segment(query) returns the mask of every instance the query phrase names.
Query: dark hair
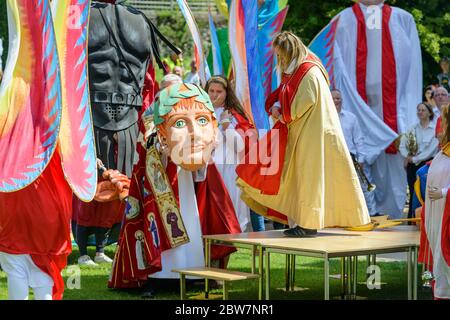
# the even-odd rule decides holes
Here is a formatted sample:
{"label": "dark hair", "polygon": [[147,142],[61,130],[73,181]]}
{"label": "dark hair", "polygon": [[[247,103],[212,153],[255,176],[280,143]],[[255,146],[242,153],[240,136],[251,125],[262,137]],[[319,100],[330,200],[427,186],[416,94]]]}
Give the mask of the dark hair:
{"label": "dark hair", "polygon": [[435,98],[434,97],[434,90],[435,90],[433,85],[428,85],[425,89],[423,93],[423,99],[422,97],[423,102],[427,102],[426,95],[425,95],[427,91],[431,90],[431,99]]}
{"label": "dark hair", "polygon": [[423,103],[419,103],[416,108],[417,108],[421,105],[424,105],[426,107],[430,114],[429,120],[432,121],[434,117],[434,114],[432,106],[425,102],[421,102]]}
{"label": "dark hair", "polygon": [[440,59],[440,63],[445,62],[449,63],[449,58],[445,56]]}
{"label": "dark hair", "polygon": [[229,81],[226,77],[219,75],[218,75],[211,77],[207,82],[205,87],[205,91],[208,93],[209,88],[212,83],[216,83],[221,84],[224,88],[226,92],[225,107],[224,105],[225,110],[229,110],[233,109],[237,111],[237,112],[248,120],[248,118],[236,95],[233,90]]}

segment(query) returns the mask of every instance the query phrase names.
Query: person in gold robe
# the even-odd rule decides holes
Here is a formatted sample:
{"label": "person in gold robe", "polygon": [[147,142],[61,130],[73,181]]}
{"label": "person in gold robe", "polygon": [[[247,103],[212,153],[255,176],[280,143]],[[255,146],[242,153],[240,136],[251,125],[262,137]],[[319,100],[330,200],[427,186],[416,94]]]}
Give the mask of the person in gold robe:
{"label": "person in gold robe", "polygon": [[[266,109],[277,122],[269,133],[252,146],[244,161],[236,169],[238,175],[237,184],[242,190],[242,199],[255,211],[273,220],[286,224],[288,220],[292,228],[285,231],[286,236],[299,237],[307,237],[314,236],[318,229],[335,226],[355,226],[369,223],[370,219],[358,178],[348,151],[330,91],[327,72],[319,60],[307,48],[297,36],[290,32],[282,32],[272,40],[282,78],[281,86],[270,95],[266,102]],[[262,150],[266,152],[265,159],[261,159]]]}

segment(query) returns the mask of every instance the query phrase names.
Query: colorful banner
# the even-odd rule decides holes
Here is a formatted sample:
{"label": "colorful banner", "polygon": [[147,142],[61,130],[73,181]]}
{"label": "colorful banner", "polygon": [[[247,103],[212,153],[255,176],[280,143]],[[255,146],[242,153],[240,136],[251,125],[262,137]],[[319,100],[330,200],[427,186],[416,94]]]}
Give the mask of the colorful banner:
{"label": "colorful banner", "polygon": [[250,118],[249,120],[254,123],[252,112],[250,96],[250,91],[248,77],[247,60],[245,28],[245,18],[241,0],[232,1],[229,13],[229,42],[233,63],[233,68],[235,83],[235,89],[236,95],[245,111]]}
{"label": "colorful banner", "polygon": [[216,75],[223,75],[224,72],[223,67],[221,52],[221,51],[213,18],[210,12],[208,13],[209,19],[209,23],[211,39],[211,48],[213,60],[213,74]]}
{"label": "colorful banner", "polygon": [[90,0],[53,0],[52,9],[61,69],[62,97],[62,111],[61,128],[59,138],[63,169],[67,180],[76,195],[83,201],[91,201],[95,194],[97,182],[96,156],[93,133],[92,120],[90,109],[87,61],[87,43],[90,5]]}
{"label": "colorful banner", "polygon": [[231,58],[231,54],[229,44],[229,38],[228,29],[226,26],[225,28],[217,29],[217,34],[221,50],[221,52],[223,67],[224,72],[227,77],[229,76],[232,68]]}
{"label": "colorful banner", "polygon": [[260,27],[267,23],[269,19],[270,20],[282,10],[286,7],[288,0],[265,0],[262,6],[259,7],[258,14],[258,24]]}
{"label": "colorful banner", "polygon": [[260,64],[261,58],[258,45],[258,37],[254,36],[258,34],[258,5],[257,1],[245,1],[241,0],[245,18],[245,36],[247,60],[248,79],[250,86],[250,97],[253,120],[257,129],[269,129],[269,120],[265,108],[264,92],[262,86],[262,65]]}
{"label": "colorful banner", "polygon": [[262,83],[264,90],[264,97],[266,100],[270,93],[278,87],[279,83],[276,70],[276,61],[274,51],[272,45],[272,41],[275,35],[280,32],[285,20],[288,10],[288,6],[280,12],[272,17],[263,24],[258,32],[258,42],[261,61],[260,60],[260,65],[262,68]]}
{"label": "colorful banner", "polygon": [[87,75],[87,29],[90,4],[89,0],[53,1],[51,5],[49,0],[7,0],[10,49],[0,92],[0,150],[5,151],[0,153],[0,192],[13,192],[24,188],[35,181],[42,174],[58,146],[62,159],[62,165],[67,181],[79,198],[89,202],[95,194],[97,178],[96,159],[88,94]]}
{"label": "colorful banner", "polygon": [[[257,1],[259,9],[258,10],[258,22],[260,26],[266,23],[268,19],[272,18],[276,14],[285,8],[289,0],[263,0],[262,5],[258,4],[262,1]],[[232,0],[215,0],[216,6],[219,11],[225,18],[229,19],[229,9],[231,5]]]}
{"label": "colorful banner", "polygon": [[13,192],[24,188],[36,180],[45,169],[56,149],[61,120],[62,106],[60,68],[57,49],[50,8],[48,0],[7,0],[9,31],[9,52],[3,79],[0,90],[0,192]]}
{"label": "colorful banner", "polygon": [[226,18],[229,16],[228,9],[231,3],[231,0],[215,0],[215,2],[220,13]]}
{"label": "colorful banner", "polygon": [[264,106],[264,93],[262,85],[262,75],[260,61],[260,55],[257,36],[258,30],[258,9],[256,1],[248,1],[236,0],[231,2],[229,24],[229,37],[230,49],[233,59],[234,67],[233,69],[236,82],[236,92],[237,96],[254,125],[259,129],[269,129],[269,121]]}
{"label": "colorful banner", "polygon": [[187,0],[177,0],[178,4],[183,15],[186,21],[194,41],[194,56],[199,74],[201,85],[205,86],[207,81],[210,76],[203,49],[201,37],[196,23],[193,15],[186,1]]}
{"label": "colorful banner", "polygon": [[315,53],[325,67],[328,73],[331,87],[335,87],[334,66],[334,41],[336,33],[337,26],[340,18],[336,18],[325,27],[311,42],[308,48]]}
{"label": "colorful banner", "polygon": [[[229,44],[228,27],[216,29],[216,32],[220,48],[224,76],[229,77],[231,69],[231,56]],[[213,61],[212,50],[209,50],[207,60],[208,66],[209,64],[210,69],[213,69]]]}

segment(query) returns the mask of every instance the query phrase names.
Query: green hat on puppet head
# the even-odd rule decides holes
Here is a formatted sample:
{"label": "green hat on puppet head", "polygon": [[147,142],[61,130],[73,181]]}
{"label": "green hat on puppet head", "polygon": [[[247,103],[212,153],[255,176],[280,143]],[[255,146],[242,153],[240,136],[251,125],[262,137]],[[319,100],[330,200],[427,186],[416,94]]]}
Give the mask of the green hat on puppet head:
{"label": "green hat on puppet head", "polygon": [[208,94],[200,87],[196,85],[192,84],[180,83],[182,84],[175,84],[165,89],[160,92],[159,98],[154,104],[154,124],[158,125],[164,122],[163,116],[167,115],[171,111],[173,107],[183,99],[187,99],[195,97],[195,101],[203,104],[206,108],[212,112],[214,117],[215,117],[213,105]]}

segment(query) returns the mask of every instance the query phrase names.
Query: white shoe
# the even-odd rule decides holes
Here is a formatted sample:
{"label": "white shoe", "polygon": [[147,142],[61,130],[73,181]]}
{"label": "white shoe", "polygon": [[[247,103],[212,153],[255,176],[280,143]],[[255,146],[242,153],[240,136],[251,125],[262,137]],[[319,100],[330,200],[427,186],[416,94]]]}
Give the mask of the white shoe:
{"label": "white shoe", "polygon": [[78,264],[81,265],[93,266],[97,266],[97,264],[87,255],[82,255],[78,260]]}
{"label": "white shoe", "polygon": [[101,254],[97,254],[94,259],[95,263],[112,263],[113,261],[112,259],[107,256],[103,253],[99,253]]}

